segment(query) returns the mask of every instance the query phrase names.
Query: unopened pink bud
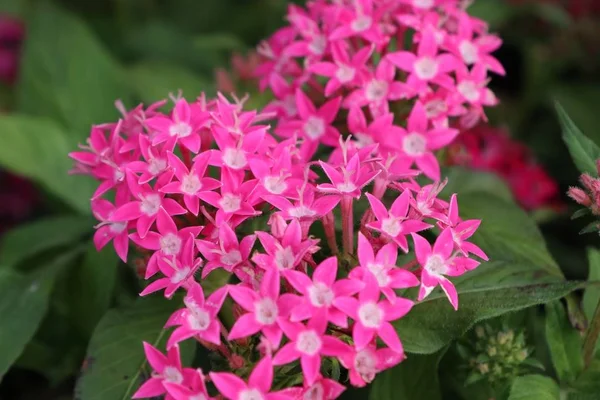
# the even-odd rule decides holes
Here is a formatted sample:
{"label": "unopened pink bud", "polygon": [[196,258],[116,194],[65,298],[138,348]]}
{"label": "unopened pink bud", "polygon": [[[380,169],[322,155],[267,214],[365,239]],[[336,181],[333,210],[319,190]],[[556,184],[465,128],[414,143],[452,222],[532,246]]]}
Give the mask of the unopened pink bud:
{"label": "unopened pink bud", "polygon": [[580,178],[580,181],[584,187],[593,193],[600,193],[600,180],[594,178],[588,174],[582,174]]}
{"label": "unopened pink bud", "polygon": [[237,354],[232,354],[230,358],[229,359],[229,364],[230,368],[234,371],[243,367],[245,363],[245,361],[243,357]]}
{"label": "unopened pink bud", "polygon": [[269,219],[268,223],[271,228],[271,232],[273,236],[279,239],[282,238],[285,232],[287,225],[283,217],[278,213],[273,213]]}
{"label": "unopened pink bud", "polygon": [[588,207],[592,204],[592,201],[586,192],[580,188],[576,187],[570,187],[567,193],[568,196],[576,202],[581,205]]}

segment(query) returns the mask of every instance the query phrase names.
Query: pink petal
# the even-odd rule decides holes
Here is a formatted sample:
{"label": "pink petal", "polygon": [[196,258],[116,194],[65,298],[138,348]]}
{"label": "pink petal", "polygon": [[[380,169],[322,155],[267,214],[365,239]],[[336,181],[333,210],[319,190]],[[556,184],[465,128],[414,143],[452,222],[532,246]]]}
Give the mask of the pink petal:
{"label": "pink petal", "polygon": [[395,66],[404,71],[409,72],[413,71],[413,66],[416,60],[416,56],[413,53],[405,51],[400,51],[398,52],[390,53],[387,57]]}
{"label": "pink petal", "polygon": [[231,329],[227,340],[233,340],[250,336],[256,333],[261,330],[262,326],[257,322],[253,313],[248,313],[238,318],[238,319],[234,325]]}
{"label": "pink petal", "polygon": [[413,301],[400,297],[396,299],[395,304],[392,304],[388,301],[383,301],[378,304],[384,312],[385,316],[384,315],[385,320],[389,321],[393,321],[401,318],[407,314],[412,308],[414,304]]}
{"label": "pink petal", "polygon": [[302,119],[306,120],[312,115],[316,114],[316,108],[310,100],[304,93],[301,89],[297,89],[295,97],[296,101],[297,110]]}
{"label": "pink petal", "polygon": [[405,217],[408,212],[408,208],[411,195],[410,190],[407,189],[402,192],[402,194],[395,200],[390,208],[390,212],[393,216],[398,217]]}
{"label": "pink petal", "polygon": [[315,270],[313,274],[313,279],[316,281],[321,282],[330,287],[334,284],[337,275],[338,263],[337,257],[333,256],[335,257],[330,257],[323,261],[319,265]]}
{"label": "pink petal", "polygon": [[342,99],[342,97],[337,97],[327,102],[319,109],[318,114],[320,116],[324,119],[327,124],[331,124],[334,121],[340,107]]}
{"label": "pink petal", "polygon": [[421,236],[413,233],[411,235],[413,239],[415,248],[416,257],[419,263],[423,266],[426,264],[428,258],[432,251],[431,246],[427,240]]}
{"label": "pink petal", "polygon": [[233,374],[229,373],[215,373],[211,372],[210,374],[211,381],[213,382],[220,394],[224,396],[229,399],[238,399],[238,394],[242,391],[246,389],[247,387],[243,380]]}
{"label": "pink petal", "polygon": [[321,365],[321,357],[318,355],[313,356],[309,356],[303,355],[300,361],[305,381],[308,385],[312,385],[316,381],[319,376],[320,369]]}
{"label": "pink petal", "polygon": [[401,354],[404,352],[403,347],[401,343],[397,333],[393,327],[389,322],[384,322],[377,332],[382,341],[392,350],[396,352]]}
{"label": "pink petal", "polygon": [[425,175],[435,181],[439,181],[440,177],[440,169],[439,164],[435,156],[431,153],[426,153],[421,157],[420,157],[415,160],[418,167],[422,170]]}
{"label": "pink petal", "polygon": [[271,357],[267,356],[262,359],[254,368],[250,375],[248,383],[251,387],[260,389],[263,392],[268,392],[271,387],[273,379],[273,365]]}
{"label": "pink petal", "polygon": [[361,350],[368,346],[375,337],[375,330],[371,328],[366,328],[360,322],[355,322],[353,327],[353,331],[352,336],[354,340],[356,348],[359,350]]}
{"label": "pink petal", "polygon": [[246,287],[240,285],[230,286],[229,293],[235,302],[247,311],[252,312],[254,311],[254,302],[258,300],[258,295],[252,290]]}
{"label": "pink petal", "polygon": [[452,235],[452,230],[449,228],[445,228],[436,240],[436,241],[433,247],[433,253],[441,255],[445,260],[449,258],[452,253],[454,245],[454,241]]}
{"label": "pink petal", "polygon": [[156,397],[162,395],[166,391],[162,383],[162,379],[156,378],[151,378],[144,382],[141,386],[134,394],[132,397],[133,399],[148,398]]}
{"label": "pink petal", "polygon": [[372,246],[365,236],[359,231],[358,238],[358,258],[361,266],[366,268],[368,264],[372,262],[375,258]]}
{"label": "pink petal", "polygon": [[168,363],[167,357],[147,342],[143,342],[144,351],[148,362],[153,369],[158,372],[161,373],[165,367]]}
{"label": "pink petal", "polygon": [[456,290],[453,284],[448,280],[442,277],[440,277],[439,282],[443,290],[450,301],[451,304],[456,311],[458,308],[458,295]]}
{"label": "pink petal", "polygon": [[369,193],[367,193],[366,196],[370,204],[372,210],[374,214],[378,220],[382,220],[388,217],[388,212],[386,208],[381,201]]}
{"label": "pink petal", "polygon": [[288,364],[292,362],[300,357],[300,353],[296,349],[296,345],[293,341],[283,346],[277,353],[273,359],[273,365],[283,365]]}

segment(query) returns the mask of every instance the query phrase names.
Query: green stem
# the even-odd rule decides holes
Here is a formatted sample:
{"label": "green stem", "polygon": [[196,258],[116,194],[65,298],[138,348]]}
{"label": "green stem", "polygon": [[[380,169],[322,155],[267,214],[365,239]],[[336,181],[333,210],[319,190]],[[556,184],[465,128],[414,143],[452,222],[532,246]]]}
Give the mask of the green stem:
{"label": "green stem", "polygon": [[583,352],[584,362],[585,368],[589,367],[593,359],[595,352],[596,345],[598,338],[600,334],[600,301],[599,301],[594,313],[593,317],[591,321],[586,335],[583,346]]}

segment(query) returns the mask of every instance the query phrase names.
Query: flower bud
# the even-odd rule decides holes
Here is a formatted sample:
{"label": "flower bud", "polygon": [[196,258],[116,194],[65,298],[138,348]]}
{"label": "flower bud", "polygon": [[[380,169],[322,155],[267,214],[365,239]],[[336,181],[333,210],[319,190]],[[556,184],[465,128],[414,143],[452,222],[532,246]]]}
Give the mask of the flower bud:
{"label": "flower bud", "polygon": [[576,187],[570,187],[567,193],[568,196],[572,199],[579,204],[584,206],[587,207],[591,206],[592,202],[592,201],[586,192],[580,188]]}

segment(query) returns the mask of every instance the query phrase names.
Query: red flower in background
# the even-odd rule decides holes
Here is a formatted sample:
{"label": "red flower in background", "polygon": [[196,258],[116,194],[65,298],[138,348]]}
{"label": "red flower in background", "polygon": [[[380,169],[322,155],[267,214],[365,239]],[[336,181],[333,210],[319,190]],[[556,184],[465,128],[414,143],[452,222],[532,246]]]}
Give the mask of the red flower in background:
{"label": "red flower in background", "polygon": [[481,124],[470,130],[462,132],[450,147],[448,152],[449,156],[448,161],[449,165],[461,165],[477,170],[492,172],[503,178],[510,188],[516,200],[527,210],[533,210],[546,207],[558,208],[559,204],[558,198],[559,190],[558,184],[534,158],[529,149],[525,145],[510,138],[506,130]]}
{"label": "red flower in background", "polygon": [[24,24],[19,20],[5,14],[0,14],[0,81],[8,85],[13,85],[17,79],[19,66],[20,51],[25,32]]}

